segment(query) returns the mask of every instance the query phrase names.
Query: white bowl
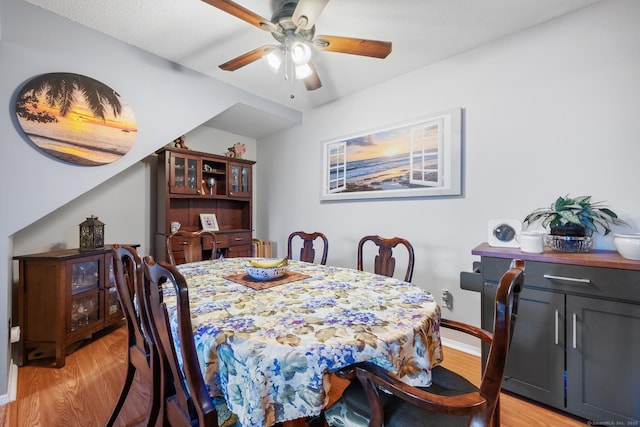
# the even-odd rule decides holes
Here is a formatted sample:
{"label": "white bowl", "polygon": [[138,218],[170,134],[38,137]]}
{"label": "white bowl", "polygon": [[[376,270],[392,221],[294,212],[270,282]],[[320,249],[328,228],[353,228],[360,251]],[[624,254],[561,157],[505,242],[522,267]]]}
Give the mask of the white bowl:
{"label": "white bowl", "polygon": [[265,281],[276,279],[281,277],[285,274],[287,270],[286,266],[279,267],[263,268],[248,266],[246,266],[246,271],[254,280]]}
{"label": "white bowl", "polygon": [[631,234],[614,234],[614,244],[617,250],[621,256],[627,259],[636,260],[640,260],[640,233],[633,233]]}

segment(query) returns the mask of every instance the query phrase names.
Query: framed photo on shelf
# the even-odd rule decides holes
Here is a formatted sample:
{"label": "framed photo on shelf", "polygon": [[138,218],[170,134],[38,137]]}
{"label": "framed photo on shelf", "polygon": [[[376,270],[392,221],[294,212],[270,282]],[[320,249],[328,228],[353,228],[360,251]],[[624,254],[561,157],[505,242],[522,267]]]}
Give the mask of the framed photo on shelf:
{"label": "framed photo on shelf", "polygon": [[200,214],[200,218],[202,227],[203,230],[208,231],[219,231],[219,227],[216,216],[215,214]]}

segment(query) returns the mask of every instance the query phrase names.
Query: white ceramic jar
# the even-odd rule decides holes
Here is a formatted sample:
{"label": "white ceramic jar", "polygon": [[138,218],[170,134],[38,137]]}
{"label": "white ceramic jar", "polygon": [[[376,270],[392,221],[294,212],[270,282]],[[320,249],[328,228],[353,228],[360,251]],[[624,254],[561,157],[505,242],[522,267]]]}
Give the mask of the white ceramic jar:
{"label": "white ceramic jar", "polygon": [[518,240],[520,244],[520,249],[522,252],[533,253],[542,253],[544,250],[544,238],[546,233],[542,231],[523,231],[518,235]]}

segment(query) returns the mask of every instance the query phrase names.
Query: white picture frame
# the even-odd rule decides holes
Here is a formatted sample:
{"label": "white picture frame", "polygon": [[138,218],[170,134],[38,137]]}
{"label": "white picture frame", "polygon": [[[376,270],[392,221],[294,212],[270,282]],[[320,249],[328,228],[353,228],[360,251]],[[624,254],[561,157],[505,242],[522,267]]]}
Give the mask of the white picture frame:
{"label": "white picture frame", "polygon": [[202,230],[209,231],[219,231],[219,227],[216,216],[215,214],[204,214],[200,213],[200,218],[202,229]]}
{"label": "white picture frame", "polygon": [[321,201],[407,197],[453,196],[462,195],[462,108],[459,107],[433,114],[332,140],[323,144],[322,188],[320,197]]}

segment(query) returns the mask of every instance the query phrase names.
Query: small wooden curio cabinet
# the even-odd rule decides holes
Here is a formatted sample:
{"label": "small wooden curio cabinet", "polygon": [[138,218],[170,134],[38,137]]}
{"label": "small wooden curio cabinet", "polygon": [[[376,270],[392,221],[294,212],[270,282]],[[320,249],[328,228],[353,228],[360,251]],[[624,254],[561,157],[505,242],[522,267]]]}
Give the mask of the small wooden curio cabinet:
{"label": "small wooden curio cabinet", "polygon": [[89,337],[94,333],[122,319],[123,315],[120,307],[114,280],[111,258],[111,245],[106,245],[102,248],[91,251],[81,251],[77,249],[62,250],[13,257],[19,262],[18,319],[22,335],[18,365],[22,366],[28,362],[30,353],[47,353],[47,349],[55,351],[55,367],[64,367],[66,347],[71,344]]}

